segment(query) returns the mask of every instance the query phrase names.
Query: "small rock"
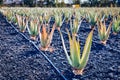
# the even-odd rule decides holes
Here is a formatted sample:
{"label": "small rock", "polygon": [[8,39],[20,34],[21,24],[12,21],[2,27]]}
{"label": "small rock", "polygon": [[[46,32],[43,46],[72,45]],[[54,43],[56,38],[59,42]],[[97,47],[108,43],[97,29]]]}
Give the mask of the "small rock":
{"label": "small rock", "polygon": [[113,67],[110,67],[109,69],[110,71],[114,71]]}
{"label": "small rock", "polygon": [[110,78],[106,78],[106,80],[110,80]]}
{"label": "small rock", "polygon": [[120,70],[120,66],[118,66],[119,71]]}
{"label": "small rock", "polygon": [[78,79],[72,78],[74,79],[71,80],[80,80]]}
{"label": "small rock", "polygon": [[120,77],[118,77],[118,80],[120,80]]}
{"label": "small rock", "polygon": [[114,77],[113,73],[109,73],[108,75],[112,78]]}

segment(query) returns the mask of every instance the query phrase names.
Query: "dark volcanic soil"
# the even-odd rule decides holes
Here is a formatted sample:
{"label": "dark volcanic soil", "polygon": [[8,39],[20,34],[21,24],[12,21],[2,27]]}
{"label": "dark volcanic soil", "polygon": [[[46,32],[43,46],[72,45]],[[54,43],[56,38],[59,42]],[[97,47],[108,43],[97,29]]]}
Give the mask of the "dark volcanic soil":
{"label": "dark volcanic soil", "polygon": [[[28,41],[18,33],[1,17],[0,18],[0,64],[0,78],[3,79],[17,79],[22,80],[20,79],[37,80],[35,79],[42,80],[62,80],[62,78],[58,75],[54,69],[44,58],[36,49],[34,49],[33,45],[31,45],[29,41]],[[101,45],[99,42],[98,34],[96,29],[94,32],[93,41],[92,45],[91,52],[87,66],[85,67],[84,74],[81,76],[75,76],[72,72],[71,66],[68,63],[64,52],[63,49],[60,36],[58,31],[56,29],[55,31],[53,39],[51,46],[55,48],[56,50],[52,53],[48,52],[44,52],[53,63],[61,72],[68,80],[120,80],[120,35],[119,33],[116,37],[111,34],[106,46]],[[87,36],[90,31],[88,24],[85,23],[84,22],[80,28],[78,35],[80,40],[81,48],[81,53],[82,51],[84,46],[85,40]],[[63,34],[68,51],[69,49],[68,41],[68,37],[64,32]],[[29,38],[28,31],[27,31],[23,34]],[[66,30],[64,29],[66,28],[62,27],[62,31]]]}
{"label": "dark volcanic soil", "polygon": [[55,70],[45,58],[41,55],[41,53],[36,50],[30,43],[30,42],[25,39],[12,28],[5,20],[0,14],[0,80],[57,80],[61,80],[61,78]]}

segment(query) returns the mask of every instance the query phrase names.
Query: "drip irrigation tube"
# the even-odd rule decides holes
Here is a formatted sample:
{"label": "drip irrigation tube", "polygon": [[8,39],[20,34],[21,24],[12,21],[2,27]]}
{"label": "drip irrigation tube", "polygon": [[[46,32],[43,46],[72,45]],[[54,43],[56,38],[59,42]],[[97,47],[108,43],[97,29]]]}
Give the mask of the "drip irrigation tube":
{"label": "drip irrigation tube", "polygon": [[8,22],[7,23],[11,24],[9,25],[14,28],[16,32],[17,32],[21,35],[27,40],[31,43],[32,43],[33,46],[42,54],[45,58],[53,67],[59,74],[64,80],[68,80],[67,79],[60,71],[52,62],[43,52],[39,50],[39,49],[34,42],[27,38],[23,33],[19,32],[17,28],[16,28],[10,23],[9,22],[6,18],[4,19]]}

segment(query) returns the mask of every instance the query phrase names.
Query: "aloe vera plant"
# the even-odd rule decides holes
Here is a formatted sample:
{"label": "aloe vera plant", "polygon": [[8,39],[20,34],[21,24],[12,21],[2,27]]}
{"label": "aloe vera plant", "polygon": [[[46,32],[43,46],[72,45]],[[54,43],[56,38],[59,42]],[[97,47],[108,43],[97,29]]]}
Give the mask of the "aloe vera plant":
{"label": "aloe vera plant", "polygon": [[74,69],[73,68],[73,73],[76,75],[82,75],[83,73],[83,71],[88,61],[90,53],[92,42],[93,30],[90,32],[86,40],[86,41],[82,55],[80,52],[82,52],[80,50],[80,46],[79,41],[77,41],[75,36],[73,34],[71,38],[69,31],[67,30],[68,35],[69,39],[70,49],[70,55],[68,55],[67,49],[66,49],[64,41],[63,36],[60,30],[60,33],[61,37],[64,51],[65,51],[66,56],[69,63]]}
{"label": "aloe vera plant", "polygon": [[33,40],[36,40],[36,36],[38,35],[39,31],[39,27],[38,23],[39,25],[38,21],[40,20],[36,19],[32,19],[31,18],[30,23],[27,27],[29,33],[31,37],[29,37]]}
{"label": "aloe vera plant", "polygon": [[6,15],[7,20],[11,22],[12,18],[12,16],[13,12],[9,10],[7,12],[6,10],[4,14]]}
{"label": "aloe vera plant", "polygon": [[43,22],[43,14],[42,14],[37,18],[39,19],[39,23],[42,24]]}
{"label": "aloe vera plant", "polygon": [[97,15],[98,14],[93,13],[90,13],[89,16],[90,28],[94,28],[97,22],[97,18],[98,20]]}
{"label": "aloe vera plant", "polygon": [[57,29],[59,30],[63,23],[62,18],[62,16],[61,15],[56,13],[54,17],[55,19],[55,24]]}
{"label": "aloe vera plant", "polygon": [[51,16],[51,13],[45,12],[47,13],[44,13],[43,19],[45,22],[45,24],[48,24],[50,20]]}
{"label": "aloe vera plant", "polygon": [[72,13],[67,11],[68,12],[64,12],[65,18],[64,18],[67,23],[68,23],[71,18],[72,14],[71,16]]}
{"label": "aloe vera plant", "polygon": [[51,48],[50,46],[53,36],[53,35],[55,29],[55,25],[54,24],[52,29],[50,33],[50,29],[49,31],[50,28],[47,29],[47,25],[43,24],[41,27],[41,32],[39,28],[39,34],[41,45],[40,44],[40,49],[44,51],[48,51],[52,52],[53,50],[52,46]]}
{"label": "aloe vera plant", "polygon": [[120,32],[120,20],[119,20],[115,18],[113,22],[114,22],[112,28],[113,34],[116,35]]}
{"label": "aloe vera plant", "polygon": [[16,14],[16,16],[17,22],[21,32],[24,32],[26,28],[27,24],[27,21],[25,16],[23,16]]}
{"label": "aloe vera plant", "polygon": [[17,19],[15,14],[13,14],[12,20],[16,25],[17,23]]}
{"label": "aloe vera plant", "polygon": [[99,23],[98,21],[99,26],[98,24],[98,31],[99,35],[98,33],[101,43],[105,45],[106,45],[107,40],[108,40],[111,29],[112,25],[112,21],[109,25],[107,29],[106,27],[105,22],[105,20],[103,24],[101,20]]}
{"label": "aloe vera plant", "polygon": [[81,25],[82,21],[81,19],[79,23],[79,20],[77,18],[75,19],[73,19],[73,25],[72,23],[72,19],[70,22],[70,28],[73,35],[77,36],[77,33]]}
{"label": "aloe vera plant", "polygon": [[102,17],[101,21],[107,21],[107,19],[108,15],[106,14],[101,14],[100,16]]}

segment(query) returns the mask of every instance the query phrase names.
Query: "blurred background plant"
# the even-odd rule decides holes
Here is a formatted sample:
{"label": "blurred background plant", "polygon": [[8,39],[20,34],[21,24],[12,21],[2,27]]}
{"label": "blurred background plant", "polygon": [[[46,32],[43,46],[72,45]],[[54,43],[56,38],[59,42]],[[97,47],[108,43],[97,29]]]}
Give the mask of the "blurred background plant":
{"label": "blurred background plant", "polygon": [[14,6],[12,7],[16,6],[20,6],[23,7],[21,6],[25,7],[23,6],[30,7],[36,7],[34,6],[39,7],[72,7],[74,5],[79,5],[80,8],[80,6],[83,7],[120,7],[120,0],[0,0],[0,6]]}
{"label": "blurred background plant", "polygon": [[3,2],[3,0],[0,0],[0,8],[2,6]]}
{"label": "blurred background plant", "polygon": [[115,19],[117,18],[113,18],[113,21],[114,23],[112,27],[113,34],[116,35],[120,32],[120,19],[119,18]]}

